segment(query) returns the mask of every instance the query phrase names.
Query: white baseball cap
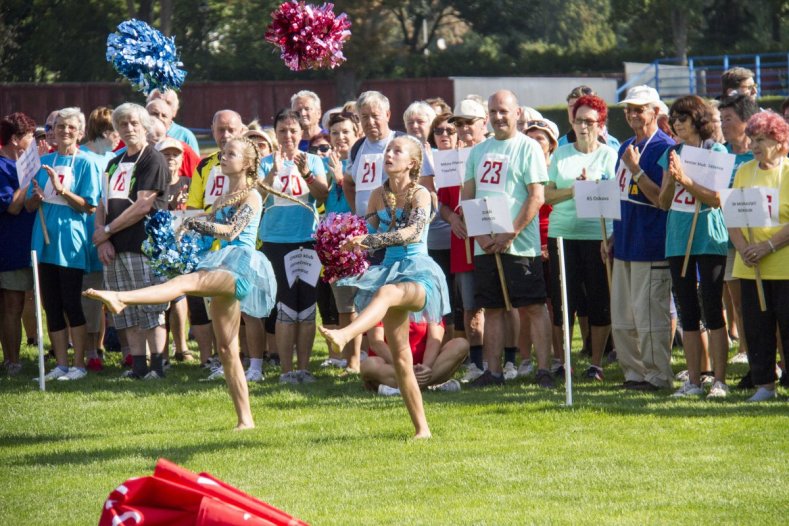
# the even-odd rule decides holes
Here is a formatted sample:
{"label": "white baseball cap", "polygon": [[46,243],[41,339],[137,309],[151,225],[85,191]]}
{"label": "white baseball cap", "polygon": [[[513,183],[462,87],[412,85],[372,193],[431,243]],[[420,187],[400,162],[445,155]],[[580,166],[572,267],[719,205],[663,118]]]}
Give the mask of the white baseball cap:
{"label": "white baseball cap", "polygon": [[558,141],[559,133],[558,126],[553,121],[543,118],[527,121],[526,125],[523,131],[524,134],[533,129],[537,129],[545,132],[553,143],[554,147],[558,146]]}
{"label": "white baseball cap", "polygon": [[183,153],[184,148],[180,141],[174,138],[170,137],[166,137],[157,143],[155,147],[157,151],[162,151],[166,149],[176,149]]}
{"label": "white baseball cap", "polygon": [[476,101],[469,99],[464,99],[456,106],[452,117],[447,121],[452,122],[457,119],[485,119],[487,115],[484,108]]}
{"label": "white baseball cap", "polygon": [[658,105],[660,102],[660,97],[656,89],[646,85],[640,85],[629,89],[625,99],[619,104],[628,104],[640,106],[649,104]]}

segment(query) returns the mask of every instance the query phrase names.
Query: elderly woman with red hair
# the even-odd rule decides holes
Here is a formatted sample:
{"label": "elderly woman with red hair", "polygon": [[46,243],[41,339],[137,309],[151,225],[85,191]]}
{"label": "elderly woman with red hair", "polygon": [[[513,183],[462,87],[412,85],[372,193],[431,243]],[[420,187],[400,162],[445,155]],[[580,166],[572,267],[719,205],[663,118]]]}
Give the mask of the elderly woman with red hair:
{"label": "elderly woman with red hair", "polygon": [[[756,393],[748,400],[755,403],[775,398],[777,336],[779,333],[784,349],[789,349],[789,281],[789,175],[789,163],[786,158],[789,148],[789,124],[780,116],[770,111],[764,111],[753,116],[747,121],[746,133],[750,139],[754,160],[741,165],[735,176],[733,188],[763,187],[775,189],[778,193],[778,224],[783,226],[760,228],[752,228],[752,236],[743,228],[729,228],[729,236],[737,251],[733,272],[734,276],[741,279],[743,319],[752,381],[757,388]],[[765,312],[760,309],[755,278],[755,268],[757,264],[761,275],[766,305]]]}

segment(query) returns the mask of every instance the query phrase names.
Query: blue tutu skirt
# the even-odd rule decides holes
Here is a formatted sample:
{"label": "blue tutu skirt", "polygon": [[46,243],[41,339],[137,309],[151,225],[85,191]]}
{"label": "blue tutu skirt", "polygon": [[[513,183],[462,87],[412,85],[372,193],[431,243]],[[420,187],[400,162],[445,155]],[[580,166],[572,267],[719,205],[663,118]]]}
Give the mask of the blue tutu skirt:
{"label": "blue tutu skirt", "polygon": [[225,270],[233,274],[236,280],[235,297],[240,301],[240,308],[243,313],[255,317],[267,317],[275,304],[277,288],[276,281],[272,267],[267,258],[260,252],[251,247],[234,245],[229,245],[217,251],[208,253],[198,265],[197,270]]}
{"label": "blue tutu skirt", "polygon": [[424,287],[426,300],[422,310],[411,314],[411,319],[416,322],[439,323],[445,315],[450,314],[450,305],[445,275],[442,270],[428,254],[410,254],[402,259],[389,262],[385,259],[382,264],[369,267],[361,276],[340,279],[337,284],[343,286],[351,286],[359,288],[354,301],[357,312],[363,310],[370,302],[374,294],[384,285],[408,282],[418,283]]}

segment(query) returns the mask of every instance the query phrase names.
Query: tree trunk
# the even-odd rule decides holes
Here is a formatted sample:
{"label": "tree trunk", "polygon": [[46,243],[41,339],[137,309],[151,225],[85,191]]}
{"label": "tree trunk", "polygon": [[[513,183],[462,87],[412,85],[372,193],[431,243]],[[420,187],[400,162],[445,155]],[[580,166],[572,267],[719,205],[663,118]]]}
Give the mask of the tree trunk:
{"label": "tree trunk", "polygon": [[682,65],[687,65],[687,50],[688,28],[688,14],[686,10],[681,7],[674,7],[671,11],[672,29],[675,54]]}
{"label": "tree trunk", "polygon": [[173,0],[160,0],[160,11],[159,15],[161,32],[167,36],[171,36],[172,28],[172,22],[174,9],[173,8]]}

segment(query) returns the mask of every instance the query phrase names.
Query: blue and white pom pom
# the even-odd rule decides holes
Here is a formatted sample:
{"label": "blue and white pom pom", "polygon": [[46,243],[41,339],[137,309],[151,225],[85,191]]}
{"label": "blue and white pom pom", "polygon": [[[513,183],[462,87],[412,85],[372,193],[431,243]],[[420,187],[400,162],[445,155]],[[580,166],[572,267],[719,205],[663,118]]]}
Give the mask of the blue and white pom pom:
{"label": "blue and white pom pom", "polygon": [[205,243],[202,234],[188,231],[177,241],[172,226],[172,214],[165,210],[158,210],[146,221],[145,230],[148,237],[143,243],[141,248],[143,253],[150,259],[149,264],[156,275],[166,277],[173,277],[195,271],[200,260],[200,256],[210,244],[210,238]]}
{"label": "blue and white pom pom", "polygon": [[179,59],[174,39],[166,36],[143,21],[132,19],[121,23],[118,27],[118,31],[109,35],[107,39],[106,59],[113,64],[115,70],[147,95],[154,89],[164,90],[171,89],[179,89],[185,80],[186,72],[179,68],[184,65]]}

